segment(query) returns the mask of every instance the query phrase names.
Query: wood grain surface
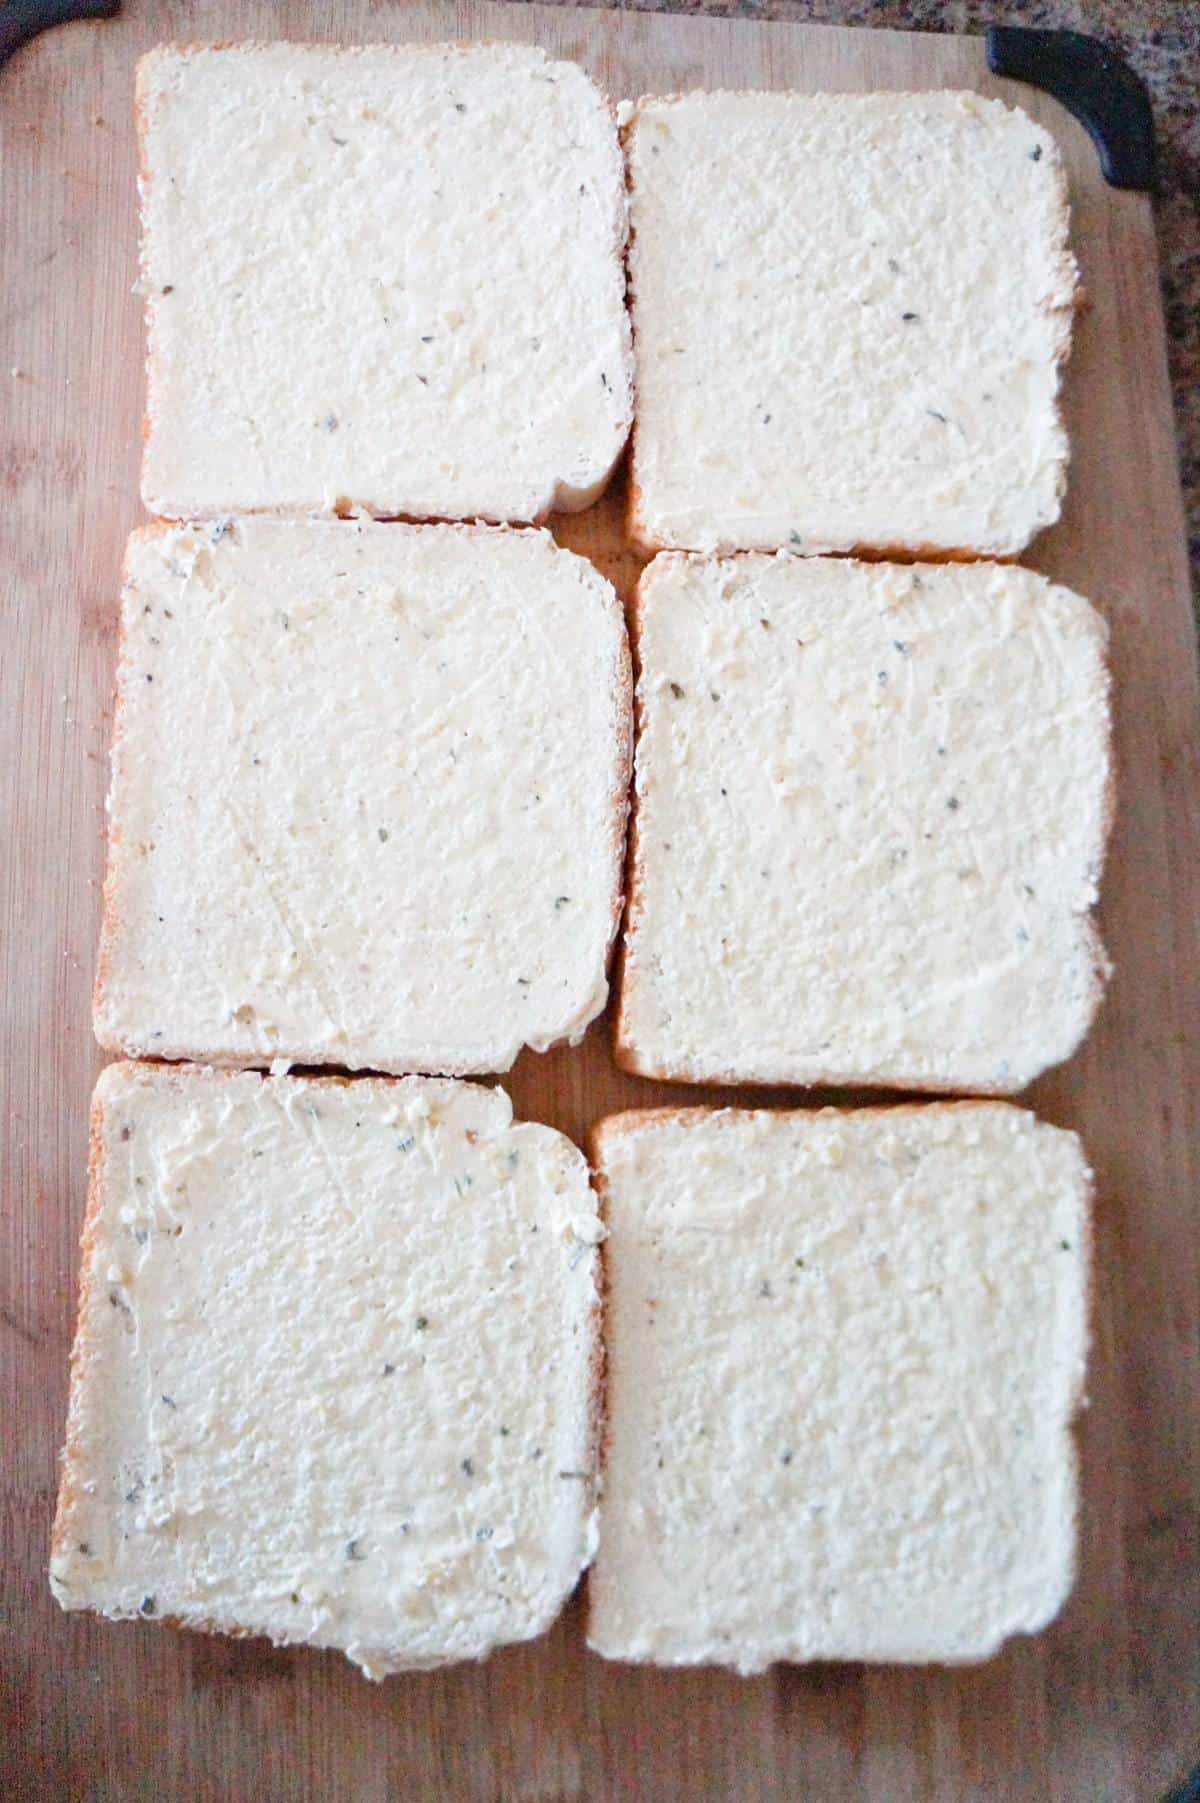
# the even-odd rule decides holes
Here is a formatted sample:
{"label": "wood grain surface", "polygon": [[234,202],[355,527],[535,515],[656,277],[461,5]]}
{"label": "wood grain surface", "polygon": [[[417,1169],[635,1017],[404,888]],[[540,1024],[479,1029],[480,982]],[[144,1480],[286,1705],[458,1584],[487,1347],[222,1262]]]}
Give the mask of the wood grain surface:
{"label": "wood grain surface", "polygon": [[[979,41],[514,5],[237,0],[155,5],[134,0],[116,22],[63,27],[21,50],[0,78],[0,570],[3,1177],[0,1181],[0,1558],[0,1790],[15,1798],[357,1799],[870,1798],[1122,1799],[1159,1797],[1200,1755],[1200,1633],[1197,1198],[1200,900],[1196,667],[1150,202],[1104,188],[1086,135],[1050,100],[990,80]],[[1029,561],[1094,598],[1112,624],[1120,795],[1101,918],[1118,969],[1096,1030],[1081,1055],[1030,1092],[1043,1115],[1081,1130],[1098,1174],[1098,1261],[1089,1408],[1082,1425],[1084,1496],[1080,1582],[1059,1623],[978,1669],[782,1668],[749,1682],[718,1672],[664,1673],[610,1666],[584,1652],[578,1600],[549,1638],[471,1667],[368,1684],[341,1657],[61,1615],[44,1577],[73,1318],[89,1091],[102,1061],[89,1032],[89,996],[97,920],[119,557],[137,506],[142,374],[131,93],[134,57],[155,41],[253,35],[352,41],[459,36],[529,39],[586,64],[614,97],[714,85],[843,89],[970,86],[1018,100],[1056,133],[1070,166],[1074,239],[1089,295],[1066,385],[1074,455],[1066,514]],[[510,1082],[518,1113],[581,1134],[601,1111],[686,1096],[614,1070],[606,1018],[576,1051],[522,1059]],[[614,497],[560,532],[626,589],[637,568]]]}

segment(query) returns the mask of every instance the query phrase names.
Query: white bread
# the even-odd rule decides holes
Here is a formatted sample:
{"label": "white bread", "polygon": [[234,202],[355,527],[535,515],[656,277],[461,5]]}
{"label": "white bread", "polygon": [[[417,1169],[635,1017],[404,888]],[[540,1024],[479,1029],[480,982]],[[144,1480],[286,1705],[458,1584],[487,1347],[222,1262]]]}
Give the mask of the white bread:
{"label": "white bread", "polygon": [[915,94],[700,93],[639,101],[625,129],[631,197],[630,277],[636,352],[636,408],[631,527],[649,548],[907,551],[926,555],[1015,553],[1058,515],[1068,448],[1058,409],[1059,366],[1068,351],[1077,277],[1067,242],[1066,181],[1054,140],[1024,113],[970,92]]}
{"label": "white bread", "polygon": [[433,1079],[305,1079],[119,1063],[102,1074],[93,1106],[91,1177],[66,1446],[51,1562],[51,1585],[62,1607],[342,1649],[370,1675],[481,1655],[548,1628],[591,1554],[598,1359],[597,1218],[582,1154],[546,1126],[515,1124],[504,1092]]}
{"label": "white bread", "polygon": [[1105,625],[1087,601],[1025,569],[993,565],[902,566],[755,554],[722,561],[667,553],[645,571],[635,609],[639,718],[630,895],[617,1033],[618,1061],[639,1074],[688,1080],[881,1085],[932,1091],[1014,1092],[1075,1050],[1096,1012],[1108,966],[1091,918],[1108,832],[1112,789]]}
{"label": "white bread", "polygon": [[155,49],[138,64],[137,97],[142,166],[142,269],[150,347],[143,497],[150,512],[189,519],[249,510],[356,511],[385,515],[527,521],[593,501],[620,455],[632,417],[629,329],[624,304],[625,187],[612,109],[580,68],[523,45],[377,45],[353,48],[281,43]]}
{"label": "white bread", "polygon": [[585,560],[557,548],[548,533],[473,527],[245,519],[213,526],[159,527],[133,534],[127,554],[107,880],[95,1009],[96,1035],[108,1050],[228,1064],[293,1062],[458,1075],[507,1069],[521,1048],[578,1039],[606,1000],[606,959],[618,922],[630,747],[630,674],[623,615],[612,589]]}
{"label": "white bread", "polygon": [[1057,1612],[1074,1579],[1077,1462],[1069,1430],[1085,1374],[1090,1179],[1077,1138],[1002,1103],[958,1103],[818,1114],[693,1110],[616,1116],[600,1124],[593,1146],[606,1222],[608,1400],[599,1548],[589,1582],[589,1645],[607,1657],[670,1664],[715,1662],[753,1673],[778,1660],[968,1661],[989,1657],[1009,1634],[1037,1631]]}

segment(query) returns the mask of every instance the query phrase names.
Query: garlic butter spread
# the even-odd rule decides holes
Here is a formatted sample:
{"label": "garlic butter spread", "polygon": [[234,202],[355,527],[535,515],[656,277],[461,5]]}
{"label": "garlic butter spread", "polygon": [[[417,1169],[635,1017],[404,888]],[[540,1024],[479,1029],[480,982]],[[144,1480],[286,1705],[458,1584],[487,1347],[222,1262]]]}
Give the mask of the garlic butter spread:
{"label": "garlic butter spread", "polygon": [[632,416],[629,328],[624,303],[625,183],[616,125],[606,101],[580,68],[519,44],[335,47],[277,43],[153,50],[139,65],[137,90],[142,136],[142,273],[150,346],[143,493],[149,512],[187,519],[248,510],[323,510],[525,521],[594,500],[621,452]]}
{"label": "garlic butter spread", "polygon": [[504,1092],[431,1079],[328,1081],[116,1064],[100,1080],[94,1122],[98,1139],[52,1584],[62,1605],[342,1648],[370,1674],[473,1656],[547,1628],[592,1552],[593,1381],[598,1224],[582,1154],[550,1128],[513,1123]]}
{"label": "garlic butter spread", "polygon": [[698,549],[962,549],[1014,554],[1058,514],[1068,450],[1057,402],[1059,366],[1068,348],[1077,272],[1067,245],[1066,182],[1053,138],[1022,112],[966,92],[821,96],[713,93],[641,101],[625,131],[631,190],[630,276],[636,344],[635,525],[648,544]]}
{"label": "garlic butter spread", "polygon": [[599,1168],[605,1185],[609,1433],[597,1563],[589,1578],[589,1643],[607,1657],[675,1663],[716,1662],[754,1673],[776,1660],[953,1661],[988,1657],[1008,1635],[1040,1629],[1057,1611],[1073,1580],[1077,1481],[1069,1424],[1080,1397],[1085,1364],[1089,1175],[1077,1137],[1000,1103],[811,1113],[686,1110],[674,1115],[616,1117],[598,1133]]}
{"label": "garlic butter spread", "polygon": [[636,848],[618,1037],[634,1070],[697,1080],[860,1083],[1012,1093],[1074,1050],[1092,1020],[1107,968],[1092,922],[1110,810],[1111,778],[1105,624],[1086,600],[1026,569],[993,565],[905,566],[755,555],[722,561],[666,553],[644,575],[639,599],[640,725],[636,759]]}
{"label": "garlic butter spread", "polygon": [[507,1069],[521,1048],[578,1038],[603,1005],[620,888],[629,740],[628,652],[619,602],[597,571],[538,531],[252,519],[210,526],[153,528],[133,536],[127,556],[113,769],[111,846],[95,1020],[109,1049],[220,1062],[298,1062],[459,1074]]}

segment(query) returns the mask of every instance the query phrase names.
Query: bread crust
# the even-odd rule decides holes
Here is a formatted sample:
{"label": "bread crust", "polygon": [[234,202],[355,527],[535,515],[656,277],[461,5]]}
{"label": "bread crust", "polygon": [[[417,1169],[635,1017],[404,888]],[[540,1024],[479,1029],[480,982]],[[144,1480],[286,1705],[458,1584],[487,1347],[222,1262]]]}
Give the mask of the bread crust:
{"label": "bread crust", "polygon": [[[609,1115],[587,1127],[584,1139],[584,1153],[588,1164],[591,1185],[604,1231],[598,1250],[596,1273],[598,1296],[594,1313],[596,1332],[595,1384],[593,1394],[593,1440],[592,1444],[595,1506],[602,1510],[605,1474],[611,1443],[612,1432],[609,1405],[609,1345],[611,1314],[611,1279],[608,1243],[608,1184],[603,1162],[603,1132],[608,1123],[622,1117]],[[590,1592],[587,1605],[590,1612]]]}
{"label": "bread crust", "polygon": [[[120,823],[112,809],[117,763],[122,753],[124,740],[125,686],[123,679],[126,643],[123,600],[118,606],[118,638],[116,668],[113,685],[113,721],[109,755],[109,784],[107,793],[105,871],[102,887],[101,918],[92,996],[93,1034],[104,1051],[120,1053],[123,1048],[100,1030],[100,1016],[112,974],[113,944],[120,922],[116,899],[123,849],[123,835]],[[136,544],[153,540],[173,529],[171,522],[154,521],[135,528],[130,534],[123,554],[120,589],[122,597],[129,579],[131,552]]]}
{"label": "bread crust", "polygon": [[[1079,1437],[1080,1419],[1087,1404],[1086,1375],[1095,1329],[1097,1301],[1095,1255],[1096,1180],[1080,1138],[1073,1129],[1055,1129],[1070,1133],[1079,1145],[1085,1162],[1081,1204],[1084,1332],[1078,1379],[1068,1400],[1065,1427],[1072,1482],[1073,1509],[1070,1524],[1072,1558],[1069,1579],[1060,1607],[1064,1606],[1078,1578],[1081,1491]],[[588,1129],[587,1144],[595,1189],[601,1198],[607,1198],[607,1177],[604,1165],[606,1144],[638,1130],[648,1123],[699,1121],[730,1113],[784,1117],[813,1114],[812,1109],[784,1107],[740,1109],[697,1104],[621,1110],[600,1118]],[[1004,1098],[961,1098],[928,1102],[873,1103],[861,1108],[830,1107],[818,1113],[848,1117],[946,1114],[1000,1108],[1015,1114],[1032,1115],[1031,1110]],[[599,1461],[599,1488],[602,1495],[612,1436],[608,1402],[608,1368],[606,1362],[605,1416]],[[606,1240],[604,1248],[605,1292],[604,1340],[606,1359],[611,1329],[611,1307],[608,1276],[610,1257]],[[585,1628],[590,1643],[592,1616],[590,1582],[587,1589]],[[985,1664],[995,1653],[977,1659],[938,1663],[970,1665]],[[652,1659],[628,1659],[621,1663],[654,1664]]]}
{"label": "bread crust", "polygon": [[[113,973],[115,945],[123,924],[118,899],[128,854],[119,814],[112,808],[124,743],[126,627],[121,607],[110,761],[109,805],[101,919],[92,996],[93,1031],[100,1048],[117,1057],[163,1059],[231,1069],[264,1069],[281,1056],[296,1065],[329,1065],[327,1048],[297,1045],[252,1054],[165,1039],[150,1055],[105,1026],[103,1015]],[[555,555],[577,559],[602,586],[603,605],[617,629],[617,645],[611,687],[614,739],[613,774],[609,789],[607,841],[610,873],[609,923],[604,955],[604,974],[611,991],[616,943],[624,912],[625,844],[631,801],[634,731],[634,674],[625,611],[614,587],[589,560],[555,543]],[[432,522],[411,522],[415,530],[442,530],[470,540],[493,533],[545,535],[545,528],[520,525],[491,526],[462,521]],[[134,547],[180,529],[179,521],[156,519],[133,529],[127,542],[122,564],[122,595],[129,580]],[[416,1074],[465,1078],[495,1074],[495,1066],[461,1062],[436,1070],[413,1071],[406,1060],[404,1070],[391,1070],[390,1075]],[[299,518],[293,522],[301,529],[307,522]]]}
{"label": "bread crust", "polygon": [[59,1456],[60,1482],[50,1541],[51,1560],[63,1554],[72,1535],[72,1524],[81,1500],[79,1396],[85,1371],[99,1356],[87,1319],[87,1276],[94,1258],[103,1191],[104,1161],[103,1137],[104,1101],[98,1089],[93,1095],[89,1112],[87,1191],[78,1270],[76,1323],[69,1365],[69,1399],[63,1446]]}
{"label": "bread crust", "polygon": [[[736,1087],[786,1087],[804,1091],[820,1088],[894,1089],[933,1097],[970,1095],[995,1100],[1019,1094],[1028,1084],[1015,1088],[1011,1085],[976,1083],[970,1085],[916,1077],[902,1071],[867,1076],[827,1070],[801,1080],[777,1073],[738,1074],[726,1068],[666,1068],[641,1057],[630,1029],[626,977],[631,937],[644,907],[644,866],[639,843],[640,830],[636,754],[642,736],[644,711],[640,690],[642,667],[640,644],[645,595],[642,591],[654,563],[641,573],[627,609],[634,673],[634,777],[630,793],[625,882],[626,906],[616,973],[617,1001],[614,1018],[612,1048],[615,1065],[627,1074],[674,1084]],[[1074,1056],[1090,1032],[1104,998],[1113,967],[1104,948],[1092,910],[1083,921],[1089,944],[1091,971],[1087,1010],[1078,1037],[1059,1064]],[[1098,875],[1102,875],[1118,804],[1111,716],[1112,673],[1108,647],[1104,651],[1105,705],[1109,723],[1110,767],[1102,798]],[[667,554],[698,563],[713,561],[708,553],[670,550]],[[721,561],[767,555],[761,552],[736,552]]]}
{"label": "bread crust", "polygon": [[[594,1125],[585,1132],[583,1152],[588,1167],[589,1183],[603,1230],[596,1252],[595,1276],[596,1298],[591,1314],[593,1339],[591,1365],[590,1459],[593,1517],[598,1529],[603,1496],[603,1482],[611,1435],[608,1401],[608,1381],[609,1369],[608,1346],[611,1304],[607,1242],[607,1184],[600,1165],[596,1129]],[[586,1583],[587,1572],[596,1556],[594,1549],[581,1576],[581,1582]]]}
{"label": "bread crust", "polygon": [[[726,555],[744,550],[767,551],[789,548],[785,545],[744,545],[721,541],[709,546],[689,546],[657,536],[647,519],[644,488],[639,476],[638,435],[638,309],[633,252],[636,230],[630,205],[627,251],[627,298],[632,328],[634,420],[629,439],[629,473],[626,510],[626,530],[639,549],[648,556],[667,550],[698,550],[710,555]],[[1052,148],[1048,167],[1054,182],[1059,251],[1055,267],[1055,291],[1064,298],[1047,300],[1042,310],[1059,323],[1052,354],[1061,391],[1061,373],[1071,353],[1073,319],[1086,301],[1077,264],[1069,246],[1069,193],[1065,167],[1055,138],[1043,127]],[[914,542],[894,544],[861,543],[819,555],[845,556],[864,561],[923,562],[1015,562],[1025,546],[1006,553],[982,551],[975,547]],[[647,104],[676,105],[693,97],[677,91],[666,95],[642,95],[633,103],[620,132],[629,196],[635,191],[628,146],[639,110]],[[1067,484],[1067,461],[1065,457],[1057,475],[1059,512]],[[708,95],[745,98],[756,90],[714,89]],[[1061,403],[1056,392],[1055,416],[1065,435]],[[914,91],[898,91],[891,97],[897,100],[916,98]]]}
{"label": "bread crust", "polygon": [[617,772],[611,795],[611,831],[610,840],[613,876],[609,935],[605,961],[610,993],[616,973],[616,950],[625,910],[628,846],[633,810],[633,767],[635,736],[635,678],[632,646],[625,610],[614,590],[614,601],[621,619],[620,645],[615,691],[619,739]]}

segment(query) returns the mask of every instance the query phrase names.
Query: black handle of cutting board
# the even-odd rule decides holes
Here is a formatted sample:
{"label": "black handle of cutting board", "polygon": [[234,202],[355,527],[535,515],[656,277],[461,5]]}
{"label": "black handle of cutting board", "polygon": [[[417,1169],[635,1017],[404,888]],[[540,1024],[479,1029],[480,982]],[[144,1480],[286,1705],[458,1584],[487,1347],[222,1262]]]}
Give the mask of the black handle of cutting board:
{"label": "black handle of cutting board", "polygon": [[1155,128],[1148,92],[1139,77],[1121,55],[1093,36],[1073,31],[991,26],[985,36],[987,63],[992,73],[1032,84],[1055,97],[1085,126],[1097,148],[1104,178],[1113,187],[1153,192],[1157,184]]}
{"label": "black handle of cutting board", "polygon": [[17,49],[39,33],[55,25],[74,20],[109,18],[119,13],[121,0],[6,0],[0,7],[0,68],[4,65]]}

